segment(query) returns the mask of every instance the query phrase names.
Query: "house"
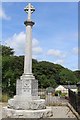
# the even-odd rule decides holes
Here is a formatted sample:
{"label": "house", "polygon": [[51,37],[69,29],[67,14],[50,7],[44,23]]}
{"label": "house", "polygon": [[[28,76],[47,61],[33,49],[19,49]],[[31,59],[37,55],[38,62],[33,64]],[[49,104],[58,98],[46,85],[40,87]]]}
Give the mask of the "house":
{"label": "house", "polygon": [[67,89],[62,85],[60,85],[56,88],[55,89],[55,93],[57,91],[61,91],[63,93],[67,93]]}
{"label": "house", "polygon": [[68,89],[72,90],[73,92],[77,92],[77,86],[75,85],[60,85],[56,88],[55,89],[55,93],[57,91],[61,91],[63,93],[68,93]]}

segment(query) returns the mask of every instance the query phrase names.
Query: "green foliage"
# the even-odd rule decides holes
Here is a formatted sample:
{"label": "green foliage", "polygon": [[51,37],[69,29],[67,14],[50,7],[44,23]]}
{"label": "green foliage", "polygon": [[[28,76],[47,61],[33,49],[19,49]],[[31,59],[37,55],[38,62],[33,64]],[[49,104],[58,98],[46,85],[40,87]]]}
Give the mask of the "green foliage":
{"label": "green foliage", "polygon": [[78,81],[80,81],[80,70],[75,71],[73,72],[76,77],[77,77]]}
{"label": "green foliage", "polygon": [[[14,54],[14,52],[12,48],[5,46],[2,45],[2,56],[9,56]],[[1,44],[0,47],[1,49]]]}
{"label": "green foliage", "polygon": [[7,94],[8,92],[11,97],[14,93],[15,95],[16,89],[16,80],[22,75],[23,71],[23,56],[18,56],[20,57],[14,56],[3,56],[2,59],[2,92],[5,93],[7,92]]}
{"label": "green foliage", "polygon": [[61,96],[61,94],[62,94],[60,90],[59,90],[55,92],[55,96]]}
{"label": "green foliage", "polygon": [[[76,71],[74,72],[65,68],[60,65],[44,61],[40,62],[37,62],[39,61],[33,59],[32,62],[33,63],[32,66],[33,73],[38,81],[39,88],[44,88],[51,87],[55,88],[58,84],[68,84],[68,80],[70,83],[70,84],[74,84],[78,82],[76,81],[80,81],[80,71]],[[14,52],[12,48],[6,46],[2,46],[2,89],[3,93],[9,93],[9,96],[13,96],[11,95],[15,94],[16,86],[16,79],[20,79],[18,78],[23,74],[24,62],[24,56],[14,56]],[[79,78],[78,76],[79,74]]]}
{"label": "green foliage", "polygon": [[2,97],[1,101],[4,102],[8,102],[9,96],[8,94],[4,93],[3,95],[2,93]]}
{"label": "green foliage", "polygon": [[55,96],[58,96],[63,97],[67,96],[67,93],[63,93],[59,90],[55,92]]}
{"label": "green foliage", "polygon": [[60,79],[60,83],[63,84],[69,84],[67,83],[71,84],[75,84],[79,81],[78,80],[74,73],[70,70],[66,69],[61,69],[63,70],[59,73]]}
{"label": "green foliage", "polygon": [[61,97],[65,97],[68,96],[67,93],[61,93]]}
{"label": "green foliage", "polygon": [[44,61],[40,62],[36,62],[38,63],[34,66],[34,62],[33,64],[34,68],[35,67],[33,72],[36,78],[37,80],[38,78],[39,87],[44,88],[49,87],[53,87],[57,85],[55,80],[55,76],[56,70],[53,66],[53,63],[45,62],[47,61]]}

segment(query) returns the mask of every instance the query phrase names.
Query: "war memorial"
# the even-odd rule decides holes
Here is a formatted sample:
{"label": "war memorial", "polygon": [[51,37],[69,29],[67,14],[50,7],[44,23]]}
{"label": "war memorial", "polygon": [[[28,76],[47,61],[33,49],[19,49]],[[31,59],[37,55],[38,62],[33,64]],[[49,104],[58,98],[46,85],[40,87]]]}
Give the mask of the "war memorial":
{"label": "war memorial", "polygon": [[28,17],[27,21],[24,22],[24,23],[26,27],[26,35],[25,48],[24,65],[24,72],[20,78],[16,82],[16,96],[15,94],[14,98],[8,100],[8,105],[5,107],[3,107],[2,114],[3,116],[1,117],[6,118],[45,118],[49,117],[53,115],[53,113],[51,109],[51,107],[46,107],[45,101],[44,99],[40,99],[40,96],[38,96],[38,80],[35,79],[35,76],[33,76],[32,71],[32,28],[35,23],[31,20],[31,16],[32,14],[35,10],[35,8],[29,3],[24,9],[25,12],[28,13]]}

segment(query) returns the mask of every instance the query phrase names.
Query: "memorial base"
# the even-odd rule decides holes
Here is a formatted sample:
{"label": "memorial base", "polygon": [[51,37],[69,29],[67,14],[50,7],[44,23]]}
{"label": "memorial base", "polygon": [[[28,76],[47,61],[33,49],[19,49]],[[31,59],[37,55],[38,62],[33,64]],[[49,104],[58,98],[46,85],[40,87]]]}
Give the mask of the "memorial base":
{"label": "memorial base", "polygon": [[46,108],[45,101],[44,99],[40,99],[40,97],[38,96],[28,96],[18,95],[20,96],[16,96],[12,99],[8,100],[8,106],[7,107],[12,109],[19,110],[38,110],[45,109]]}
{"label": "memorial base", "polygon": [[26,74],[28,75],[23,75],[20,77],[21,78],[17,80],[16,89],[16,94],[12,99],[8,100],[8,104],[7,107],[3,107],[2,113],[2,117],[5,118],[45,118],[49,117],[53,115],[52,111],[50,107],[48,109],[46,106],[45,101],[44,99],[40,99],[40,96],[38,96],[38,82],[32,74]]}
{"label": "memorial base", "polygon": [[6,107],[3,107],[3,112],[2,117],[5,118],[47,118],[52,116],[53,114],[52,109],[51,111],[51,107],[47,107],[46,109],[38,110],[20,110],[10,109]]}

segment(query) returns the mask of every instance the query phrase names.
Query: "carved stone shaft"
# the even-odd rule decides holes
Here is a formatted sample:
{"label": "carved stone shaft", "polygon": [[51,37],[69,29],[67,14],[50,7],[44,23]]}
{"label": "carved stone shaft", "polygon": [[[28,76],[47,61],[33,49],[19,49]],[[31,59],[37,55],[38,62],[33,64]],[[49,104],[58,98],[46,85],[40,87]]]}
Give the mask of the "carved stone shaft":
{"label": "carved stone shaft", "polygon": [[24,74],[32,74],[32,27],[34,24],[34,22],[30,21],[25,21],[24,23],[26,26],[26,33],[27,31],[26,40],[26,46],[25,53],[24,66]]}

